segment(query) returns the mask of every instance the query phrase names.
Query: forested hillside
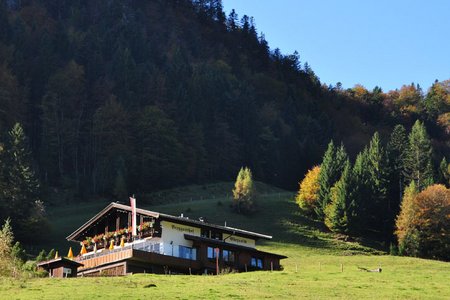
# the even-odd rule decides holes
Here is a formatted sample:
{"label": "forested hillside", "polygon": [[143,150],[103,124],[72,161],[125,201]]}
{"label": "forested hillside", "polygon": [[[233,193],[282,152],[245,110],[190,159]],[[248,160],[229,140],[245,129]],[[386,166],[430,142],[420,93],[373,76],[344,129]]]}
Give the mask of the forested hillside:
{"label": "forested hillside", "polygon": [[350,157],[354,158],[368,142],[376,130],[386,140],[397,123],[409,128],[418,118],[425,123],[433,144],[435,166],[445,157],[449,158],[450,112],[450,81],[434,82],[428,92],[413,83],[394,91],[384,92],[380,87],[370,91],[359,85],[345,91],[338,82],[335,86],[322,84],[309,65],[296,53],[286,55],[277,49],[271,49],[251,17],[224,14],[220,0],[198,0],[148,1],[118,0],[100,1],[0,0],[0,131],[6,133],[18,122],[22,124],[29,143],[33,167],[45,194],[69,190],[72,196],[82,198],[93,195],[124,197],[131,192],[142,193],[183,184],[233,179],[241,166],[249,166],[258,180],[294,190],[307,170],[320,161],[329,141],[343,142]]}

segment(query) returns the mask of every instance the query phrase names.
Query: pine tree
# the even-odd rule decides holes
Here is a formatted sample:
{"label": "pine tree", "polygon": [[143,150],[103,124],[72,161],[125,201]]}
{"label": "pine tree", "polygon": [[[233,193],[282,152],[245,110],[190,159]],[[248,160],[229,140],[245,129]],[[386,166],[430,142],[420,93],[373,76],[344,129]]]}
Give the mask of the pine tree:
{"label": "pine tree", "polygon": [[246,167],[240,169],[237,177],[233,191],[233,206],[237,213],[241,213],[245,213],[244,214],[252,212],[254,208],[254,194],[255,194],[253,182],[252,173],[250,169]]}
{"label": "pine tree", "polygon": [[371,212],[369,216],[371,220],[371,229],[378,232],[386,233],[387,231],[389,221],[393,216],[390,215],[391,209],[390,204],[387,198],[387,184],[388,180],[387,175],[387,163],[385,153],[380,140],[377,131],[373,136],[367,152],[368,156],[368,170],[370,178],[370,194],[366,196],[369,198],[369,209]]}
{"label": "pine tree", "polygon": [[351,173],[351,180],[349,185],[350,187],[348,195],[348,201],[349,205],[348,210],[349,230],[353,233],[362,233],[366,229],[370,213],[369,207],[370,203],[368,196],[371,192],[370,185],[370,177],[369,166],[368,149],[366,148],[358,154]]}
{"label": "pine tree", "polygon": [[433,183],[432,150],[431,142],[426,132],[425,126],[418,119],[415,123],[408,138],[408,146],[405,161],[405,176],[408,183],[415,180],[415,184],[419,191],[424,189]]}
{"label": "pine tree", "polygon": [[40,193],[40,184],[33,170],[33,166],[32,162],[31,153],[28,147],[27,139],[20,124],[16,123],[9,133],[8,137],[8,141],[6,145],[5,166],[5,184],[4,197],[8,200],[6,204],[8,214],[12,219],[12,224],[16,229],[16,233],[19,238],[30,237],[34,235],[26,228],[42,221],[42,203],[39,199]]}
{"label": "pine tree", "polygon": [[325,210],[325,223],[328,228],[334,232],[347,233],[349,228],[348,217],[348,203],[349,185],[351,173],[351,169],[349,160],[347,158],[341,177],[331,189],[330,194],[330,198],[331,202],[327,206]]}
{"label": "pine tree", "polygon": [[320,220],[324,220],[324,213],[325,209],[330,201],[330,192],[331,188],[340,177],[344,168],[345,163],[348,157],[347,156],[345,149],[343,145],[336,149],[334,145],[333,141],[331,141],[328,146],[327,150],[324,155],[322,163],[320,166],[319,179],[318,203],[317,208],[315,211]]}
{"label": "pine tree", "polygon": [[404,163],[406,155],[406,151],[408,146],[408,141],[406,132],[405,128],[401,125],[396,125],[392,132],[386,149],[389,169],[389,176],[390,182],[389,186],[388,197],[390,198],[391,204],[390,206],[394,214],[397,215],[399,207],[403,192],[404,181],[405,181],[403,172],[404,168]]}
{"label": "pine tree", "polygon": [[444,156],[440,163],[439,170],[439,174],[440,182],[445,185],[448,186],[450,186],[450,165],[447,161],[445,157]]}

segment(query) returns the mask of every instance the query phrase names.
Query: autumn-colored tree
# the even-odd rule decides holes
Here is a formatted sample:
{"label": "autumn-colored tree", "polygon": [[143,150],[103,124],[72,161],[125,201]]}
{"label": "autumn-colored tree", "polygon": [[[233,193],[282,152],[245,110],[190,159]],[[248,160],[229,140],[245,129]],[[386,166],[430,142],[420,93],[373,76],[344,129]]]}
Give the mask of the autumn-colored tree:
{"label": "autumn-colored tree", "polygon": [[14,269],[13,259],[12,255],[12,251],[14,236],[12,230],[11,224],[10,223],[10,219],[7,219],[0,230],[0,276],[11,276]]}
{"label": "autumn-colored tree", "polygon": [[254,208],[254,194],[255,194],[253,181],[252,177],[252,173],[250,169],[246,167],[240,169],[237,177],[233,191],[233,207],[237,213],[250,213]]}
{"label": "autumn-colored tree", "polygon": [[414,221],[416,208],[415,198],[418,192],[414,181],[412,181],[409,186],[405,189],[403,199],[401,204],[401,208],[400,213],[397,217],[396,222],[396,229],[395,233],[397,237],[399,248],[400,254],[406,254],[413,255],[417,253],[417,232],[414,227],[415,219]]}
{"label": "autumn-colored tree", "polygon": [[419,112],[419,104],[422,98],[422,91],[418,85],[410,84],[412,85],[403,85],[399,92],[399,95],[395,102],[395,103],[401,114],[407,116]]}
{"label": "autumn-colored tree", "polygon": [[450,80],[443,81],[445,82],[440,82],[436,81],[430,88],[424,100],[424,105],[427,116],[430,121],[435,120],[441,115],[450,111]]}
{"label": "autumn-colored tree", "polygon": [[419,256],[450,261],[450,189],[448,189],[442,185],[433,185],[418,194],[415,200],[417,209],[415,219],[417,223],[416,227],[419,232]]}
{"label": "autumn-colored tree", "polygon": [[296,196],[296,201],[297,203],[303,211],[309,214],[313,213],[315,208],[317,204],[319,184],[318,183],[318,178],[320,170],[320,166],[315,166],[308,171],[304,178],[300,183],[300,188],[298,193]]}
{"label": "autumn-colored tree", "polygon": [[415,191],[414,182],[405,192],[405,196],[402,204],[402,208],[397,220],[397,229],[396,233],[398,238],[400,252],[409,255],[437,259],[450,260],[450,190],[442,185],[433,185],[418,194]]}

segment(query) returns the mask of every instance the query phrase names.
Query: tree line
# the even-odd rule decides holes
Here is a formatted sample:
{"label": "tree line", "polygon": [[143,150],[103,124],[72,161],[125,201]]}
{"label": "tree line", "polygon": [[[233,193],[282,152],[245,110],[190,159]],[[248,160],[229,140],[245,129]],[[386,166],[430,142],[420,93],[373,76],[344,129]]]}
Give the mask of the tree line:
{"label": "tree line", "polygon": [[[337,146],[330,142],[320,165],[310,170],[300,184],[300,189],[296,199],[302,210],[322,221],[331,231],[356,236],[369,236],[399,246],[400,253],[449,260],[445,250],[448,246],[448,237],[450,222],[448,212],[450,208],[450,190],[444,186],[450,186],[450,166],[444,157],[436,170],[433,166],[433,148],[423,122],[416,121],[409,134],[402,125],[396,125],[387,142],[383,144],[378,133],[374,134],[369,144],[356,156],[356,160],[352,163],[343,145]],[[433,242],[428,241],[432,236]]]}

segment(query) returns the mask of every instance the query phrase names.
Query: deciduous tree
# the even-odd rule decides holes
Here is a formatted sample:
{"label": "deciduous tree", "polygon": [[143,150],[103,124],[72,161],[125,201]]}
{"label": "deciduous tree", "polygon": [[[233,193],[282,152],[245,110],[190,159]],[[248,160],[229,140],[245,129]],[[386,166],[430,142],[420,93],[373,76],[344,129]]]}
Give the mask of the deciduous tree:
{"label": "deciduous tree", "polygon": [[300,183],[299,193],[296,196],[296,201],[297,203],[303,211],[309,214],[313,213],[316,208],[317,204],[318,196],[319,185],[318,180],[320,170],[320,166],[315,166],[308,171],[304,178]]}
{"label": "deciduous tree", "polygon": [[244,167],[240,169],[240,170],[236,179],[235,184],[233,191],[233,207],[237,213],[242,213],[246,214],[251,212],[254,208],[254,199],[255,193],[252,175],[251,171],[248,167]]}

